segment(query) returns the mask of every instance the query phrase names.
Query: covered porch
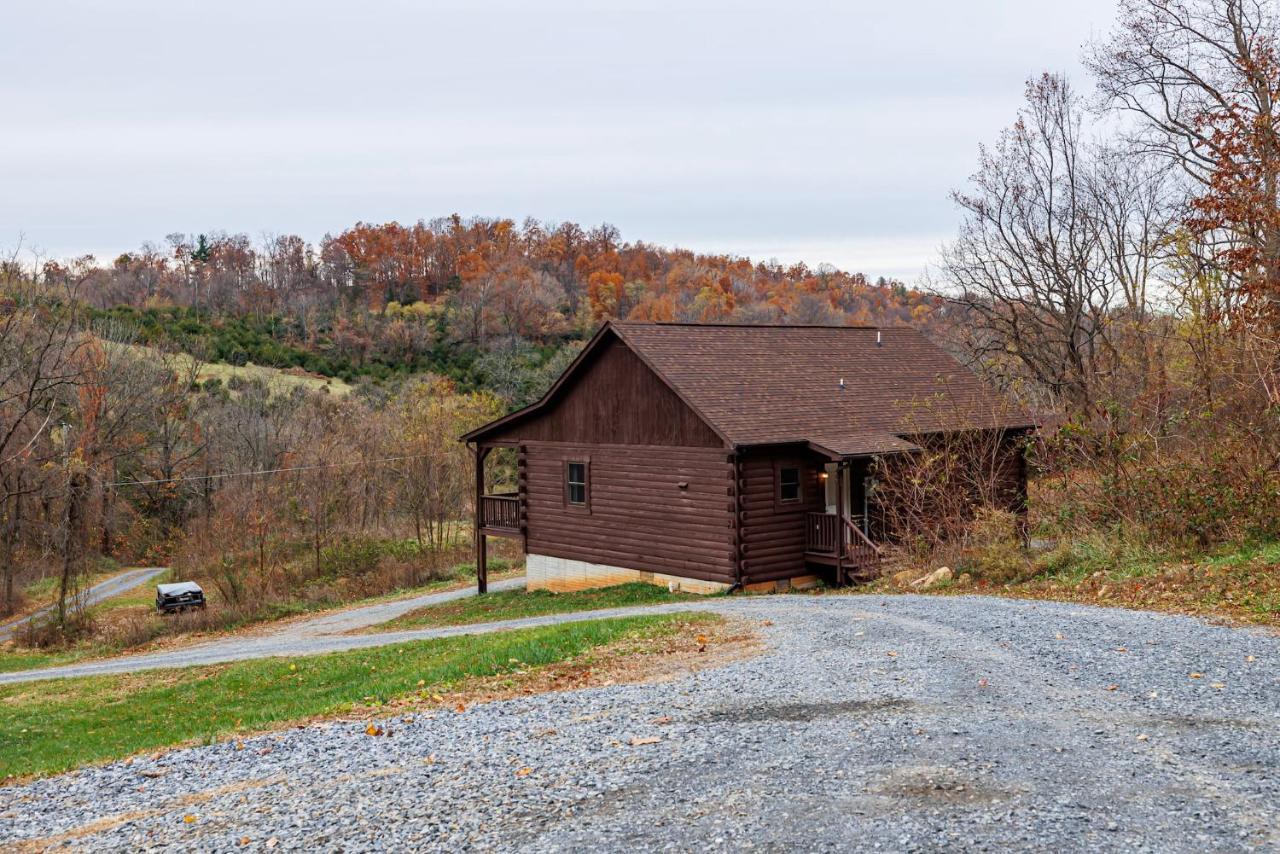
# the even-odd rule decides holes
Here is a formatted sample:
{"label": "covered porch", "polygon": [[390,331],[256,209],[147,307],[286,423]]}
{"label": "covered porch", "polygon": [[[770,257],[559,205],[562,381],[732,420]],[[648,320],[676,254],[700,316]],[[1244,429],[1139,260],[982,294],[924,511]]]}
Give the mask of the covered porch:
{"label": "covered porch", "polygon": [[[472,449],[475,467],[475,481],[473,502],[475,541],[475,555],[478,593],[487,593],[488,581],[488,536],[494,536],[524,540],[526,532],[524,505],[525,478],[524,469],[525,464],[523,450],[514,444],[473,444]],[[510,489],[510,476],[500,479],[507,482],[505,488],[494,485],[496,479],[485,463],[496,448],[511,448],[516,452],[515,467],[516,489]]]}
{"label": "covered porch", "polygon": [[871,457],[836,458],[827,463],[819,476],[825,486],[826,508],[824,512],[808,512],[805,517],[805,561],[833,568],[836,585],[843,585],[856,581],[870,580],[878,575],[882,550],[870,537],[869,516],[872,483],[869,474]]}

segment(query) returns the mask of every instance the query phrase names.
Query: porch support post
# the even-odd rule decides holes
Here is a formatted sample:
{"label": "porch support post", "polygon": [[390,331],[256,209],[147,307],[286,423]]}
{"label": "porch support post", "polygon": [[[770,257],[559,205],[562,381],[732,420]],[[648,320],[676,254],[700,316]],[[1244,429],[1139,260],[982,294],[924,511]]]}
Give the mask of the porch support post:
{"label": "porch support post", "polygon": [[474,452],[475,456],[474,536],[478,594],[487,593],[487,547],[486,538],[483,532],[483,498],[485,487],[484,462],[492,448],[477,445]]}
{"label": "porch support post", "polygon": [[845,584],[843,560],[846,551],[845,544],[846,495],[847,491],[846,478],[846,462],[841,460],[836,463],[836,490],[837,494],[836,509],[837,515],[840,522],[837,527],[836,583],[841,587]]}

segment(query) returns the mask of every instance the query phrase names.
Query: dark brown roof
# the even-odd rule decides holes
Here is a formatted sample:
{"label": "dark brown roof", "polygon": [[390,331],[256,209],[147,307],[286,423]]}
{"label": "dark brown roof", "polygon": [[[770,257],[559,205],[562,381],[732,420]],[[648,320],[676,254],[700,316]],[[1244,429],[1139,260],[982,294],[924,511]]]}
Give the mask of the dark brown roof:
{"label": "dark brown roof", "polygon": [[[965,429],[1033,426],[1032,418],[1012,408],[967,369],[913,328],[890,328],[612,322],[600,331],[566,375],[586,358],[590,350],[612,330],[727,442],[738,446],[783,443],[808,443],[835,456],[854,456],[914,449],[915,445],[902,437]],[[559,382],[541,402],[465,436],[469,439],[537,410],[554,398]]]}

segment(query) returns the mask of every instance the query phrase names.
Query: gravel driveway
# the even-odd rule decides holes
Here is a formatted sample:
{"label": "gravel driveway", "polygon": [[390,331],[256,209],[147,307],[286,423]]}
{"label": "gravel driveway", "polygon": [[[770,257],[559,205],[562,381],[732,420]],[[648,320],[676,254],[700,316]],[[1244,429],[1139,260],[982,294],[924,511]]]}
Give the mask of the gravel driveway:
{"label": "gravel driveway", "polygon": [[766,654],[661,684],[614,686],[500,702],[390,724],[392,736],[371,739],[358,722],[315,725],[234,745],[221,743],[0,790],[0,841],[48,837],[108,818],[71,844],[95,851],[144,848],[219,850],[272,847],[318,850],[484,849],[567,850],[597,849],[930,850],[1276,850],[1280,839],[1280,639],[1257,631],[1216,627],[1192,619],[1070,605],[969,597],[775,596],[713,600],[718,611],[758,620]]}
{"label": "gravel driveway", "polygon": [[[459,631],[413,630],[375,635],[347,636],[343,633],[384,623],[417,609],[475,595],[474,586],[456,590],[427,594],[338,611],[201,643],[197,643],[162,652],[125,655],[82,663],[0,674],[0,684],[192,666],[271,657],[317,654],[361,647],[375,646],[439,635],[455,634]],[[488,589],[495,591],[520,588],[525,584],[524,576],[492,582]]]}
{"label": "gravel driveway", "polygon": [[[168,567],[145,567],[126,571],[86,589],[81,594],[81,607],[88,607],[104,600],[134,589],[167,571]],[[21,626],[36,618],[52,612],[53,606],[48,606],[20,619],[0,626],[0,643],[11,639]]]}

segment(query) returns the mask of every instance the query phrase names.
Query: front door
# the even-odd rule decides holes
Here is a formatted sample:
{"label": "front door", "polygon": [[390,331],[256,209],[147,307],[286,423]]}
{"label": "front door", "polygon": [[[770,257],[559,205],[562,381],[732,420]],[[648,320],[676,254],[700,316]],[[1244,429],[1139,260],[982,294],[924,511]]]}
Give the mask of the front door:
{"label": "front door", "polygon": [[[865,475],[866,466],[858,462],[853,462],[846,471],[846,512],[864,534],[869,534],[868,525],[868,506],[871,484],[871,477]],[[834,514],[838,512],[837,494],[839,479],[837,475],[837,463],[827,463],[825,467],[825,501],[827,513]]]}

